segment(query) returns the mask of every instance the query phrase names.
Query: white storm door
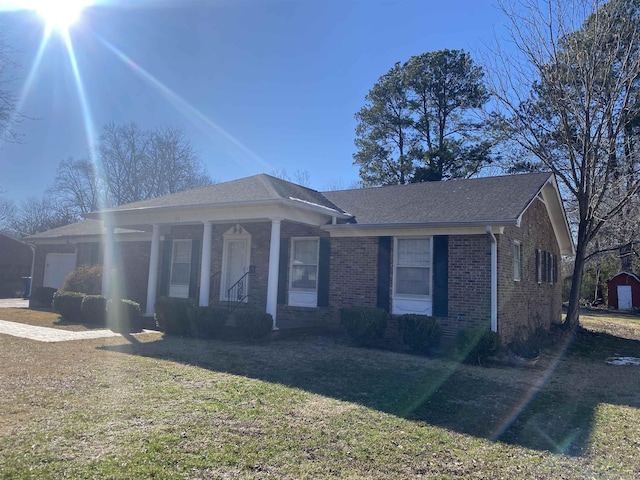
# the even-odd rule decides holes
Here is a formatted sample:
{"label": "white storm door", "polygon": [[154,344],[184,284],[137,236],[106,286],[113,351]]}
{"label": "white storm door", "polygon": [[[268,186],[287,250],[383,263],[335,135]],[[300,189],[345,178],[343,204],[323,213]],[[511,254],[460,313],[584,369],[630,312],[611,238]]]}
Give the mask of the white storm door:
{"label": "white storm door", "polygon": [[76,268],[76,254],[72,253],[68,254],[64,253],[47,253],[46,257],[43,286],[46,287],[52,287],[58,289],[64,284],[65,277]]}
{"label": "white storm door", "polygon": [[632,310],[632,295],[631,286],[627,285],[617,285],[618,301],[618,310]]}
{"label": "white storm door", "polygon": [[243,281],[234,291],[229,294],[228,290],[236,284],[245,274],[249,269],[249,252],[250,242],[248,238],[227,238],[224,243],[223,264],[223,275],[221,285],[221,299],[226,300],[237,300],[246,296],[248,291],[248,284],[249,276],[245,277]]}
{"label": "white storm door", "polygon": [[179,240],[173,240],[169,292],[169,297],[184,298],[188,298],[189,294],[189,290],[191,267],[192,239],[181,239]]}

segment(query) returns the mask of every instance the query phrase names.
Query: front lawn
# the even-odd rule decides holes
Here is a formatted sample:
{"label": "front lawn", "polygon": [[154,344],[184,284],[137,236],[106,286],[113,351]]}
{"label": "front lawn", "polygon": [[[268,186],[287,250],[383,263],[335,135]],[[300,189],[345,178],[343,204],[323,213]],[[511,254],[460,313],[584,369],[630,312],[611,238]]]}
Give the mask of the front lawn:
{"label": "front lawn", "polygon": [[[565,355],[548,351],[534,370],[520,370],[498,364],[485,368],[392,352],[352,347],[341,337],[277,338],[265,343],[222,342],[163,337],[157,334],[46,344],[0,335],[0,478],[412,478],[640,478],[640,367],[612,366],[603,362],[609,355],[640,355],[640,337],[625,339],[598,330],[598,322],[583,320],[590,330],[582,330]],[[624,327],[639,333],[640,325],[632,321]],[[0,317],[9,320],[6,310]]]}

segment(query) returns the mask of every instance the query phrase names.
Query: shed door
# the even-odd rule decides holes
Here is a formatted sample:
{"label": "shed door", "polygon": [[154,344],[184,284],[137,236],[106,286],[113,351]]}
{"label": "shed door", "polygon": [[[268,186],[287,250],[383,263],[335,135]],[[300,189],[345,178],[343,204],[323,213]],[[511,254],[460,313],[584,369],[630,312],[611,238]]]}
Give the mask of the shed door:
{"label": "shed door", "polygon": [[627,285],[617,285],[618,303],[618,310],[628,310],[632,309],[632,295],[631,286]]}
{"label": "shed door", "polygon": [[76,254],[74,253],[67,254],[63,253],[47,253],[46,258],[43,287],[52,287],[58,289],[64,284],[65,277],[76,268]]}

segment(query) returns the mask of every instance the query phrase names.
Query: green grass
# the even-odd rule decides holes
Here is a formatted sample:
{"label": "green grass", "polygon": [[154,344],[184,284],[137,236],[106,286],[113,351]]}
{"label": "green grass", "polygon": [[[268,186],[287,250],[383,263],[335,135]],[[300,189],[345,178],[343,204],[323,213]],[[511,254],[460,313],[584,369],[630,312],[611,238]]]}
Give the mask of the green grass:
{"label": "green grass", "polygon": [[0,478],[296,478],[638,478],[640,474],[640,367],[618,367],[605,364],[603,359],[615,353],[640,355],[640,342],[597,331],[596,317],[588,330],[581,330],[566,355],[548,350],[535,370],[514,369],[498,362],[486,368],[462,365],[444,358],[433,359],[387,351],[352,347],[341,337],[282,338],[256,344],[164,338],[157,334],[46,344],[0,335]]}

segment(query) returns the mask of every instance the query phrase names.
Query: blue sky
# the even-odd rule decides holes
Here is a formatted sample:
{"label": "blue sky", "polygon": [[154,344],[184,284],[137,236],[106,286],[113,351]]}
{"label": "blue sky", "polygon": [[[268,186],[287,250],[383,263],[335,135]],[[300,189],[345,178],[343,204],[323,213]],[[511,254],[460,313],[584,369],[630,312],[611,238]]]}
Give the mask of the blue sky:
{"label": "blue sky", "polygon": [[66,47],[59,36],[50,37],[28,90],[26,84],[43,35],[43,21],[31,11],[3,11],[0,0],[0,25],[22,66],[15,87],[24,99],[20,110],[29,118],[20,125],[24,143],[0,145],[0,187],[3,196],[18,201],[28,196],[41,196],[51,184],[59,161],[68,157],[89,157],[91,125],[98,136],[105,123],[134,122],[147,129],[168,125],[182,127],[214,179],[221,181],[284,169],[292,176],[297,170],[309,172],[312,188],[324,191],[339,182],[347,187],[359,177],[353,164],[355,125],[354,113],[361,108],[368,90],[394,63],[423,52],[447,48],[468,50],[479,62],[478,50],[491,41],[503,20],[494,2],[459,0],[441,2],[418,0],[105,0],[87,9],[70,33],[88,109],[83,110]]}

